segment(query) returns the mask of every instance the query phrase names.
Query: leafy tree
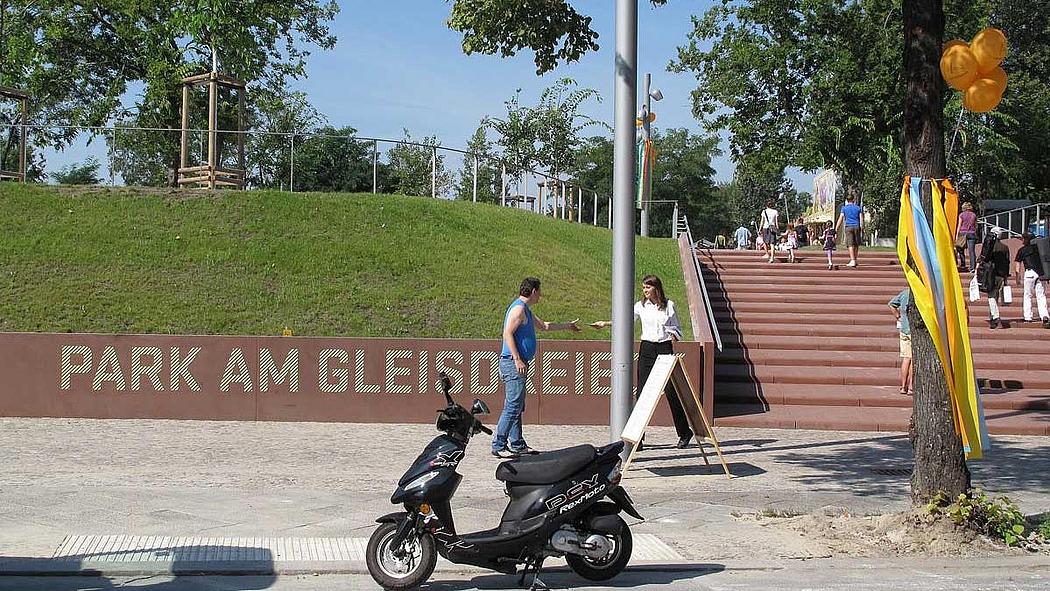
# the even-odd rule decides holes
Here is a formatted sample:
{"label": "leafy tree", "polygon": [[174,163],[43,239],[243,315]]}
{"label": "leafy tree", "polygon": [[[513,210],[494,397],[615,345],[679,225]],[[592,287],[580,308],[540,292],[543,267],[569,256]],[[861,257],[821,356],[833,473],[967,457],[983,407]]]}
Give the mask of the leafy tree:
{"label": "leafy tree", "polygon": [[[929,503],[941,491],[953,499],[970,488],[970,474],[964,459],[961,438],[955,431],[944,371],[937,354],[930,334],[915,306],[910,306],[909,316],[912,332],[915,393],[913,401],[913,424],[909,432],[916,459],[911,480],[912,499],[915,504]],[[904,106],[904,131],[905,167],[908,175],[928,179],[943,178],[946,171],[943,125],[943,108],[944,85],[938,66],[942,49],[945,21],[942,0],[904,0],[903,11],[905,45],[903,69],[907,90]],[[932,226],[932,192],[928,183],[924,183],[922,205]]]}
{"label": "leafy tree", "polygon": [[[0,84],[24,87],[34,95],[34,116],[74,125],[101,125],[112,118],[141,126],[180,128],[181,77],[211,69],[211,45],[218,47],[225,73],[276,92],[283,90],[288,80],[304,76],[309,45],[329,49],[336,43],[326,24],[339,11],[336,3],[324,0],[284,3],[265,0],[179,2],[102,0],[87,3],[75,0],[9,0],[3,7],[6,43],[0,47],[5,65]],[[133,83],[141,83],[145,89],[129,109],[121,109],[121,98]],[[70,141],[75,132],[55,132],[45,138],[58,147]],[[170,177],[177,166],[177,148],[164,150]],[[144,149],[151,152],[163,150],[147,145]],[[164,138],[177,146],[178,138]]]}
{"label": "leafy tree", "polygon": [[[308,133],[326,124],[326,119],[309,102],[305,93],[278,91],[261,88],[250,92],[251,98],[248,102],[247,126],[254,132],[247,135],[246,150],[246,181],[248,187],[258,188],[262,187],[285,188],[290,187],[291,175],[291,141],[288,133]],[[299,143],[305,140],[304,136],[296,138]],[[297,178],[295,186],[300,186]]]}
{"label": "leafy tree", "polygon": [[[613,191],[613,179],[614,145],[612,140],[605,136],[596,136],[582,139],[574,152],[574,159],[567,172],[579,185],[592,189],[597,193],[598,225],[605,225],[609,218],[608,204]],[[594,220],[594,195],[585,195],[581,217],[585,220]]]}
{"label": "leafy tree", "polygon": [[61,185],[91,185],[100,184],[99,172],[100,164],[98,160],[92,157],[80,164],[71,164],[63,168],[59,171],[50,175],[55,182]]}
{"label": "leafy tree", "polygon": [[[653,140],[656,153],[653,170],[652,199],[658,201],[677,201],[681,210],[688,216],[695,237],[715,235],[728,224],[725,206],[716,201],[717,193],[713,179],[715,172],[711,160],[720,154],[717,137],[708,135],[692,135],[686,128],[653,132]],[[653,236],[671,236],[673,204],[655,204],[649,217]]]}
{"label": "leafy tree", "polygon": [[[502,193],[502,173],[500,165],[496,161],[492,143],[487,138],[484,120],[468,141],[466,150],[477,157],[477,201],[487,203],[499,203]],[[470,200],[474,199],[475,173],[475,157],[469,154],[464,156],[462,168],[459,173],[456,188],[456,198],[460,200]]]}
{"label": "leafy tree", "polygon": [[[336,129],[330,126],[324,126],[315,131],[316,135],[304,136],[295,151],[295,179],[294,190],[299,191],[361,192],[370,192],[372,188],[373,165],[372,160],[372,144],[351,139],[356,133],[356,129],[348,126]],[[290,174],[290,168],[280,167],[281,177]]]}
{"label": "leafy tree", "polygon": [[577,82],[565,77],[543,91],[537,107],[531,110],[533,121],[532,128],[536,134],[535,143],[539,149],[537,159],[541,166],[545,167],[550,175],[557,178],[569,167],[575,148],[580,144],[580,134],[585,130],[592,127],[610,128],[604,123],[578,112],[580,107],[591,98],[601,103],[601,96],[594,89],[576,88]]}
{"label": "leafy tree", "polygon": [[[388,159],[389,191],[405,195],[431,196],[435,179],[437,196],[445,196],[452,186],[452,174],[446,170],[444,163],[445,156],[434,149],[441,144],[434,135],[418,140],[414,140],[407,129],[403,129],[403,142],[388,150]],[[437,176],[432,179],[432,173]]]}
{"label": "leafy tree", "polygon": [[[598,33],[591,28],[592,19],[577,12],[567,0],[452,0],[451,14],[447,22],[450,29],[463,34],[462,48],[467,55],[477,53],[507,57],[526,49],[533,50],[537,76],[552,70],[560,61],[570,62],[576,61],[589,51],[598,51]],[[651,0],[652,4],[664,4],[667,0]]]}

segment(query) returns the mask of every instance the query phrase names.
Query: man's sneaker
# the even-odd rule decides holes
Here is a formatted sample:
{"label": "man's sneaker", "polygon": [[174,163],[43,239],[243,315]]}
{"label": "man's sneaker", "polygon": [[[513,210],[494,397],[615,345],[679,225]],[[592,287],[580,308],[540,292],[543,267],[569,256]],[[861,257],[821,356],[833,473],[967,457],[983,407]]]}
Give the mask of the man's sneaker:
{"label": "man's sneaker", "polygon": [[854,260],[852,260],[845,266],[850,267],[855,267],[857,266],[857,262]]}
{"label": "man's sneaker", "polygon": [[531,448],[527,445],[520,448],[509,448],[509,451],[517,456],[524,455],[533,455],[541,453]]}
{"label": "man's sneaker", "polygon": [[514,459],[519,457],[519,454],[512,451],[508,449],[504,448],[505,449],[497,450],[493,449],[491,452],[494,457],[502,459]]}
{"label": "man's sneaker", "polygon": [[1046,317],[1048,318],[1043,318],[1042,321],[1043,328],[1050,329],[1050,317]]}
{"label": "man's sneaker", "polygon": [[989,328],[991,329],[995,329],[999,327],[1000,325],[1000,319],[998,318],[991,318],[993,319],[989,319]]}

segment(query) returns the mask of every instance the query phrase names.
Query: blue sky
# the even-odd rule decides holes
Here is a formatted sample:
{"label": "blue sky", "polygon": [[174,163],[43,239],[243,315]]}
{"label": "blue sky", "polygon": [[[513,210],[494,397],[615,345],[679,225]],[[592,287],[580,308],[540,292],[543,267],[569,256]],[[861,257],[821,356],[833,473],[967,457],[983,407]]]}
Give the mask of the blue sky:
{"label": "blue sky", "polygon": [[[341,11],[330,25],[339,42],[331,52],[311,48],[306,77],[291,83],[293,89],[306,92],[312,104],[336,126],[352,125],[361,136],[399,139],[406,127],[415,138],[436,135],[444,146],[463,148],[482,117],[505,115],[504,103],[520,87],[524,104],[534,104],[543,90],[562,77],[574,78],[581,86],[598,90],[604,101],[586,105],[583,113],[612,125],[613,115],[614,2],[610,0],[573,0],[578,10],[594,18],[592,26],[599,34],[600,51],[588,53],[580,62],[564,65],[541,77],[536,76],[531,50],[510,58],[480,55],[463,55],[460,35],[448,29],[445,23],[450,9],[446,0],[341,0]],[[677,48],[686,43],[692,16],[704,14],[712,0],[675,0],[655,9],[645,0],[639,0],[639,89],[645,72],[653,74],[653,87],[661,90],[665,100],[654,104],[658,128],[683,127],[700,134],[702,129],[691,113],[690,93],[698,84],[692,75],[667,73],[668,62],[677,56]],[[73,149],[62,153],[46,152],[50,171],[94,155],[105,161],[105,149],[101,140],[87,147],[82,136]],[[715,160],[716,182],[730,181],[734,167],[726,155]],[[799,190],[811,191],[812,176],[789,170],[789,176]],[[449,160],[448,166],[455,171],[461,163]]]}
{"label": "blue sky", "polygon": [[[314,51],[307,64],[308,77],[294,83],[294,87],[307,93],[312,103],[336,125],[352,125],[364,136],[400,138],[402,128],[408,128],[414,137],[437,135],[444,145],[462,148],[483,116],[505,114],[504,102],[520,87],[525,104],[534,104],[542,90],[561,77],[572,77],[582,86],[599,90],[604,102],[586,107],[586,114],[612,124],[613,111],[614,2],[607,0],[574,1],[578,10],[594,18],[592,26],[599,34],[600,51],[590,53],[579,62],[562,66],[542,77],[536,77],[531,51],[509,58],[462,54],[459,35],[445,26],[450,4],[442,0],[355,0],[339,2],[342,10],[330,27],[339,40],[333,51]],[[685,127],[697,133],[702,130],[691,114],[690,92],[696,85],[695,78],[687,74],[672,74],[665,71],[692,28],[691,16],[702,14],[711,3],[707,0],[678,0],[656,9],[643,0],[639,2],[639,87],[642,73],[653,72],[653,86],[663,92],[665,99],[653,105],[659,127]],[[733,166],[724,156],[715,162],[719,182],[731,179]],[[801,190],[810,183],[799,175],[794,175]]]}

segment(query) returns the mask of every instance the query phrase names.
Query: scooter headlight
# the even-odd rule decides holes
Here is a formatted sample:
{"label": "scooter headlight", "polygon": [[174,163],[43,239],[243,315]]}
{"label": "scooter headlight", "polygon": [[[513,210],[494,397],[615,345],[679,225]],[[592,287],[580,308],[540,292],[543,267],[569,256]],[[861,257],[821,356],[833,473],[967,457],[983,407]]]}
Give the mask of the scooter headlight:
{"label": "scooter headlight", "polygon": [[611,484],[616,484],[620,481],[622,473],[621,469],[622,467],[622,459],[619,459],[609,472],[607,478]]}
{"label": "scooter headlight", "polygon": [[436,470],[422,475],[413,480],[404,487],[405,491],[417,488],[420,488],[440,474]]}

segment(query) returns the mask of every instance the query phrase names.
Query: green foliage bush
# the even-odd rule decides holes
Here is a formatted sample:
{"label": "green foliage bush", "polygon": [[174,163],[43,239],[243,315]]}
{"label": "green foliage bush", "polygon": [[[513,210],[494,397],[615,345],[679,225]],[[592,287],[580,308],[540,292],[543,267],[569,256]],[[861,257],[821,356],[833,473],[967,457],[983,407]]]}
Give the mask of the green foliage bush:
{"label": "green foliage bush", "polygon": [[990,497],[981,489],[973,489],[952,500],[944,493],[939,493],[925,508],[935,517],[944,516],[950,519],[957,525],[966,527],[1003,542],[1008,546],[1018,546],[1024,540],[1028,525],[1025,516],[1011,500],[1005,496],[997,497]]}

